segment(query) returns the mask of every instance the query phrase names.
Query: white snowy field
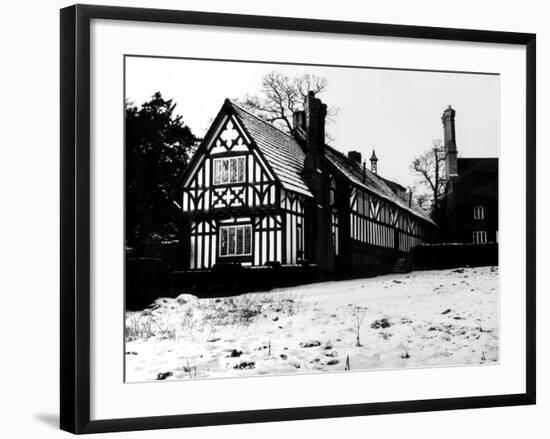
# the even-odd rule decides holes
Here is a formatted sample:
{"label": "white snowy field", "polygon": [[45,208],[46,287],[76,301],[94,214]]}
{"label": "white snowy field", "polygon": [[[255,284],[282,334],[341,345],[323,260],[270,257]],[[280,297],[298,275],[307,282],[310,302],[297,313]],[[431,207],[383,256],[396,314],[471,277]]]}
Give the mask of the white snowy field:
{"label": "white snowy field", "polygon": [[424,271],[371,278],[329,282],[214,299],[200,299],[185,293],[176,298],[161,298],[145,311],[126,313],[126,382],[223,377],[270,374],[309,373],[320,371],[335,371],[497,363],[499,356],[498,318],[499,312],[498,267],[482,267],[435,271]]}

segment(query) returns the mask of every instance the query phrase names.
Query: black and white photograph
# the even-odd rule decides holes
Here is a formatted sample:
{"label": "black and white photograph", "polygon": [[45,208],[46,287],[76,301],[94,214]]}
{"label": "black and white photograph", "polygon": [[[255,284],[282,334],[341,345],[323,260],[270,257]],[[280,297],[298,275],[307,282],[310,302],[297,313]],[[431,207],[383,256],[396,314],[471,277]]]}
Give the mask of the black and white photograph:
{"label": "black and white photograph", "polygon": [[125,259],[124,382],[134,382],[363,371],[452,366],[489,367],[499,363],[499,140],[500,76],[496,74],[330,65],[315,65],[129,55],[124,58],[125,175]]}
{"label": "black and white photograph", "polygon": [[544,2],[405,0],[320,2],[236,0],[95,0],[85,3],[31,1],[7,3],[0,29],[3,38],[2,173],[2,331],[2,437],[53,439],[71,434],[169,439],[291,438],[443,439],[514,438],[548,430],[550,380],[540,380],[548,354],[550,332],[544,299],[550,287],[548,218],[549,158],[544,133],[550,114],[550,89],[541,78],[548,77],[550,30]]}

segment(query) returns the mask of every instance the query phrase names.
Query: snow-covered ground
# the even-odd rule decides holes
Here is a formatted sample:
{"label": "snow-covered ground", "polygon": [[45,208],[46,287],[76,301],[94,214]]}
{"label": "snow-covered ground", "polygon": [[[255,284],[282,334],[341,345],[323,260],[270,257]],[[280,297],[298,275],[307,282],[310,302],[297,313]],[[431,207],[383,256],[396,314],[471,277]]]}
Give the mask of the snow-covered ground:
{"label": "snow-covered ground", "polygon": [[187,379],[269,374],[308,373],[320,371],[333,371],[496,363],[499,357],[498,317],[499,305],[497,266],[435,271],[425,271],[345,281],[319,283],[258,293],[212,299],[200,299],[185,293],[176,298],[159,298],[148,310],[126,313],[126,382],[165,379]]}

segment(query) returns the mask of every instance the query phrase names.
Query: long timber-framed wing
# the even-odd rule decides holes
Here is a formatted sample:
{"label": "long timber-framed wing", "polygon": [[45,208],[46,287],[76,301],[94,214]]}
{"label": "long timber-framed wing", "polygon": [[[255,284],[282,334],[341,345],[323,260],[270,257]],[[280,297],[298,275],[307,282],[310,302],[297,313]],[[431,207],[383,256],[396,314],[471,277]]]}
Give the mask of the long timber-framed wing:
{"label": "long timber-framed wing", "polygon": [[349,239],[370,246],[390,249],[404,253],[409,252],[412,248],[421,243],[432,240],[436,225],[427,214],[410,200],[404,188],[397,184],[381,177],[364,166],[327,145],[326,150],[326,156],[331,166],[332,173],[341,177],[348,185],[347,197],[349,201],[345,209],[341,208],[340,217],[344,216],[349,225]]}
{"label": "long timber-framed wing", "polygon": [[354,274],[386,272],[398,256],[407,253],[418,244],[430,239],[436,226],[422,210],[412,204],[403,187],[368,170],[358,161],[346,156],[324,143],[324,120],[319,119],[324,105],[313,95],[308,95],[308,110],[297,115],[293,135],[289,135],[226,99],[222,107],[176,188],[176,203],[184,214],[186,253],[185,269],[192,270],[212,269],[216,264],[237,263],[244,266],[287,265],[313,263],[326,273],[337,272]]}

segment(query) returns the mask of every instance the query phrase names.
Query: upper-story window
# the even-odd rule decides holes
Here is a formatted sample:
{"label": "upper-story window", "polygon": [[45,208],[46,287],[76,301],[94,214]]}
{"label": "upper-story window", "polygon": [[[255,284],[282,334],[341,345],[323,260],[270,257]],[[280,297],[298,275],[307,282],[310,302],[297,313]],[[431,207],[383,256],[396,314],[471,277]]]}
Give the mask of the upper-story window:
{"label": "upper-story window", "polygon": [[484,218],[484,207],[482,206],[474,206],[474,219],[479,220],[485,219]]}
{"label": "upper-story window", "polygon": [[356,211],[361,215],[368,216],[369,214],[369,195],[366,193],[358,189],[357,194],[357,207]]}
{"label": "upper-story window", "polygon": [[236,156],[234,157],[220,158],[214,159],[214,184],[217,185],[221,184],[238,183],[244,182],[246,177],[245,160],[245,156]]}

